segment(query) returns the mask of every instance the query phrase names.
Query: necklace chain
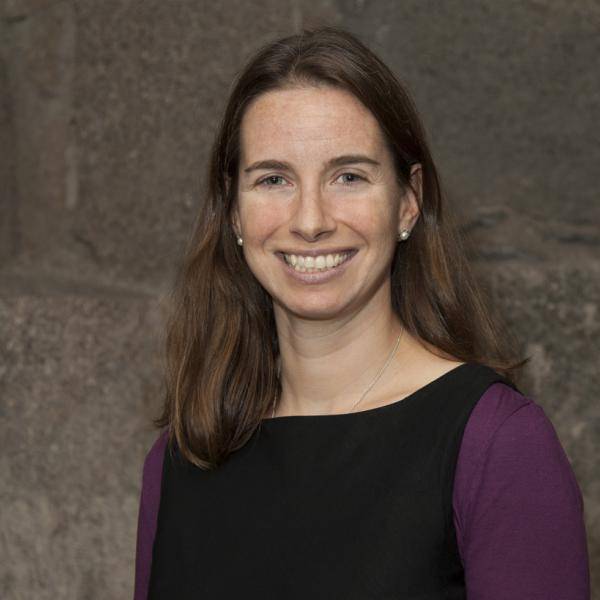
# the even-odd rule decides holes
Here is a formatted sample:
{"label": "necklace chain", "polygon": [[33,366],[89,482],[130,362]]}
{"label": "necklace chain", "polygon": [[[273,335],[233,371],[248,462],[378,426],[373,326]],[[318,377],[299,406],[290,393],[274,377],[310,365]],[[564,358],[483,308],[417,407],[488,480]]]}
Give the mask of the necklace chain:
{"label": "necklace chain", "polygon": [[[372,388],[381,376],[389,364],[396,352],[400,342],[404,329],[403,329],[397,339],[394,347],[386,362],[374,379],[360,397],[358,401],[353,404],[349,412],[353,412],[356,407],[364,398]],[[275,415],[276,405],[276,398],[273,403],[272,417],[276,416]]]}

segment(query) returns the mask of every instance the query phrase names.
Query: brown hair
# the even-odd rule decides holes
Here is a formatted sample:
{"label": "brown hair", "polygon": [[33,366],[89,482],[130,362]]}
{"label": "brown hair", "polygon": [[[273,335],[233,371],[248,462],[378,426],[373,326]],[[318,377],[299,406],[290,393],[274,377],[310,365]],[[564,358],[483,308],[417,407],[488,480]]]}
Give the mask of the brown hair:
{"label": "brown hair", "polygon": [[161,416],[154,421],[158,427],[168,426],[170,442],[176,441],[182,455],[200,468],[210,469],[219,465],[231,453],[245,444],[281,392],[277,371],[279,350],[271,298],[250,271],[235,238],[230,215],[235,204],[240,151],[240,122],[251,101],[267,91],[300,85],[333,85],[354,94],[376,117],[393,157],[400,186],[410,185],[411,165],[422,164],[422,210],[408,240],[397,245],[391,268],[392,306],[403,326],[413,335],[430,344],[442,356],[452,356],[462,361],[486,364],[514,382],[514,372],[530,359],[516,360],[505,328],[473,275],[465,246],[443,200],[440,182],[416,108],[409,95],[389,68],[353,34],[333,26],[322,26],[270,42],[258,50],[241,71],[232,90],[212,148],[206,188],[188,247],[171,293],[172,307],[166,330],[165,398]]}

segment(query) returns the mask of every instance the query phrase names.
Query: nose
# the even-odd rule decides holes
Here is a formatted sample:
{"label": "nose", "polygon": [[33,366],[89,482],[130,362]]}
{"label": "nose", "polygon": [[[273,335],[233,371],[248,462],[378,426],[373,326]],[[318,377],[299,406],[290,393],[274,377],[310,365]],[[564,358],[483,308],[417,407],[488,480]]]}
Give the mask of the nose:
{"label": "nose", "polygon": [[315,184],[309,188],[305,188],[300,190],[294,203],[295,207],[293,214],[290,220],[290,232],[298,234],[307,241],[315,240],[329,232],[335,231],[335,221],[331,215],[329,209],[321,192],[319,185]]}

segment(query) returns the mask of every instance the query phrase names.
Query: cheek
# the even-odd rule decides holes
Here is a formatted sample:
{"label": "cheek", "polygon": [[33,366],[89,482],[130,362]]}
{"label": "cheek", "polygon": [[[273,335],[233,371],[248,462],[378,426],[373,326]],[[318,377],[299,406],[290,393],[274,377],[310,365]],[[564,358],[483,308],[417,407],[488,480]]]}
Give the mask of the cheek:
{"label": "cheek", "polygon": [[357,231],[361,232],[364,236],[372,239],[389,235],[389,232],[393,230],[395,221],[393,213],[389,206],[383,202],[373,202],[362,203],[344,211],[344,222],[350,224]]}
{"label": "cheek", "polygon": [[245,235],[249,241],[258,242],[267,238],[283,223],[285,218],[283,214],[279,214],[279,212],[261,205],[255,205],[246,209],[242,215],[242,219],[244,226]]}

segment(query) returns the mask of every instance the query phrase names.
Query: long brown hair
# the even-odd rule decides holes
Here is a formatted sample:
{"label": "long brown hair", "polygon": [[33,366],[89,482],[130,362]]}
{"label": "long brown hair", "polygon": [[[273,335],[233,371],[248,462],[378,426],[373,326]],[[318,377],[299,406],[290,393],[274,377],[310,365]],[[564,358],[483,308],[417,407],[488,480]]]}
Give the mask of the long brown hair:
{"label": "long brown hair", "polygon": [[409,239],[398,245],[391,267],[392,307],[406,330],[432,346],[442,356],[452,356],[462,361],[486,364],[514,382],[514,372],[530,359],[518,360],[513,356],[514,344],[472,273],[466,247],[444,202],[439,177],[428,148],[426,136],[414,103],[392,71],[354,35],[334,26],[321,26],[276,40],[261,47],[241,70],[232,88],[211,152],[206,186],[189,243],[170,296],[171,308],[166,331],[165,399],[161,415],[154,422],[159,427],[169,426],[169,442],[176,441],[182,455],[200,468],[214,469],[231,453],[245,444],[281,392],[277,369],[279,350],[271,298],[248,268],[232,228],[231,213],[235,205],[240,151],[240,123],[250,102],[265,92],[297,85],[331,85],[354,94],[376,117],[394,159],[396,174],[402,187],[410,184],[411,165],[422,164],[422,210]]}

